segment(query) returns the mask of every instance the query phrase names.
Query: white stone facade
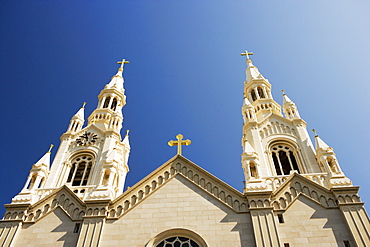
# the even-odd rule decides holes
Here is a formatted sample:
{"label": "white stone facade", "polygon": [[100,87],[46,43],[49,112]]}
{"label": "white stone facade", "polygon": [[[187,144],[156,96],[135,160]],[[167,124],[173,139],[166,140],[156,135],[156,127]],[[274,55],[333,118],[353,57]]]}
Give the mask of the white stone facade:
{"label": "white stone facade", "polygon": [[123,120],[122,109],[126,102],[122,73],[125,60],[116,74],[100,93],[98,106],[88,119],[88,125],[84,127],[84,107],[73,116],[66,132],[62,135],[60,146],[50,167],[50,150],[33,166],[23,189],[6,207],[6,213],[0,223],[0,246],[133,246],[160,247],[164,246],[237,247],[256,246],[260,247],[317,246],[370,246],[369,219],[358,194],[359,187],[354,186],[341,169],[333,149],[316,135],[314,148],[306,129],[306,123],[301,119],[296,105],[284,94],[282,107],[272,99],[271,84],[265,79],[247,56],[247,65],[242,112],[244,121],[242,143],[243,148],[242,165],[246,183],[243,192],[237,191],[181,155],[176,155],[128,190],[123,191],[125,178],[128,171],[128,160],[130,149],[128,135],[122,140],[120,133]]}

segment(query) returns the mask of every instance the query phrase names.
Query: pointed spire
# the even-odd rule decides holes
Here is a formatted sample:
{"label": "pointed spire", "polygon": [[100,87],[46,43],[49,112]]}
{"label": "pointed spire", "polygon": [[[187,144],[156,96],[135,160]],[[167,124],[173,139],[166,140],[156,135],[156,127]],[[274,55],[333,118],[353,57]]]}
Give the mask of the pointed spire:
{"label": "pointed spire", "polygon": [[264,79],[264,78],[260,72],[259,72],[258,68],[253,65],[252,61],[249,56],[254,54],[251,52],[246,51],[243,53],[241,53],[241,56],[246,56],[246,62],[248,66],[247,65],[246,74],[246,81],[249,82],[254,79]]}
{"label": "pointed spire", "polygon": [[289,119],[299,119],[300,117],[299,112],[294,102],[286,95],[284,90],[281,90],[283,94],[283,110],[286,118]]}
{"label": "pointed spire", "polygon": [[41,166],[43,165],[48,167],[49,169],[50,165],[50,164],[51,149],[55,145],[51,144],[48,151],[33,165],[36,166]]}
{"label": "pointed spire", "polygon": [[312,129],[313,133],[314,131],[315,137],[315,142],[316,150],[322,149],[323,150],[333,149],[325,143],[317,134],[315,129]]}
{"label": "pointed spire", "polygon": [[263,77],[259,71],[258,72],[258,68],[253,65],[252,61],[249,56],[249,55],[253,55],[253,52],[248,52],[246,49],[244,53],[241,53],[241,56],[246,56],[246,62],[248,66],[247,65],[246,73],[246,77],[247,75],[246,81],[249,82],[253,79],[263,79]]}
{"label": "pointed spire", "polygon": [[72,118],[73,119],[77,119],[75,118],[79,119],[84,120],[84,111],[86,103],[85,101],[82,106]]}
{"label": "pointed spire", "polygon": [[129,140],[129,134],[130,130],[126,130],[126,134],[122,142],[124,144],[128,146],[129,147],[130,147]]}
{"label": "pointed spire", "polygon": [[286,95],[284,90],[281,90],[283,94],[283,104],[289,103],[293,103],[294,105],[294,102]]}
{"label": "pointed spire", "polygon": [[115,88],[121,90],[123,90],[123,85],[124,81],[123,77],[124,65],[125,64],[131,63],[123,58],[122,61],[117,62],[118,64],[122,64],[121,65],[116,74],[112,77],[110,82],[107,84],[106,88]]}

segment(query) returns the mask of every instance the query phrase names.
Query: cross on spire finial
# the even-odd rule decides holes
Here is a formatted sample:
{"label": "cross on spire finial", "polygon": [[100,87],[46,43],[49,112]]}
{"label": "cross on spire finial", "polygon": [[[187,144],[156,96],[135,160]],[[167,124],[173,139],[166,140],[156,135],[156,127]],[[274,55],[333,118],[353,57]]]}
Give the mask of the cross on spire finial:
{"label": "cross on spire finial", "polygon": [[187,146],[191,144],[191,140],[188,139],[184,140],[183,139],[183,135],[181,134],[179,134],[176,136],[177,140],[178,141],[170,140],[168,143],[169,146],[178,146],[177,153],[178,155],[182,155],[182,145],[187,145]]}
{"label": "cross on spire finial", "polygon": [[242,56],[246,56],[246,59],[249,60],[249,58],[250,60],[249,55],[253,55],[253,52],[249,52],[246,50],[245,49],[244,53],[239,54]]}
{"label": "cross on spire finial", "polygon": [[314,133],[315,137],[318,137],[318,135],[315,129],[312,129],[313,133]]}
{"label": "cross on spire finial", "polygon": [[121,64],[120,69],[121,70],[123,71],[124,69],[124,64],[126,64],[131,63],[125,59],[122,59],[122,61],[118,61],[117,64]]}

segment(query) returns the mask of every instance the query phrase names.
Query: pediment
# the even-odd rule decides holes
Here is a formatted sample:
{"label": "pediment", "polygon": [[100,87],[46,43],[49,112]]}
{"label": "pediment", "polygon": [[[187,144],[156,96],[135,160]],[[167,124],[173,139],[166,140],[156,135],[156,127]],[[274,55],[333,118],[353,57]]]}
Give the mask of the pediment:
{"label": "pediment", "polygon": [[137,205],[144,202],[146,198],[150,196],[176,176],[180,176],[192,183],[205,192],[236,212],[247,212],[248,205],[246,197],[240,192],[184,157],[179,155],[172,158],[126,191],[120,196],[112,202],[109,208],[109,218],[114,219],[120,217]]}
{"label": "pediment", "polygon": [[300,195],[304,195],[304,196],[326,208],[337,207],[337,203],[335,197],[332,192],[324,187],[324,184],[320,184],[325,180],[320,180],[320,176],[315,182],[297,173],[293,173],[276,191],[274,191],[271,196],[271,203],[275,210],[286,210]]}
{"label": "pediment", "polygon": [[58,208],[62,210],[73,220],[82,220],[82,218],[85,214],[85,203],[72,192],[68,187],[64,185],[60,189],[51,190],[48,195],[33,205],[29,205],[26,207],[22,204],[9,204],[5,205],[7,211],[4,217],[4,220],[22,220],[27,223],[33,223],[43,218]]}
{"label": "pediment", "polygon": [[267,123],[268,122],[278,122],[287,125],[293,126],[292,121],[272,112],[264,119],[264,120],[259,123],[259,125],[263,125]]}
{"label": "pediment", "polygon": [[75,137],[79,136],[86,132],[92,132],[98,135],[100,138],[104,136],[104,132],[99,128],[96,125],[92,124],[90,125],[89,125],[82,129],[78,132],[78,134],[77,132]]}

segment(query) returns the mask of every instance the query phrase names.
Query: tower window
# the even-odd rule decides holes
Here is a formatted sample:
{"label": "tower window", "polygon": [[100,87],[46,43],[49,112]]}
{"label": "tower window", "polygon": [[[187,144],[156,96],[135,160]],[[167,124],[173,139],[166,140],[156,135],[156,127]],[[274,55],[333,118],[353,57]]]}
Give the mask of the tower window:
{"label": "tower window", "polygon": [[87,184],[92,166],[92,164],[93,158],[89,155],[84,154],[84,155],[79,156],[72,161],[72,167],[71,167],[67,181],[68,183],[72,182],[72,186],[83,186],[87,185]]}
{"label": "tower window", "polygon": [[251,93],[252,101],[256,101],[257,99],[257,97],[255,92],[252,88]]}
{"label": "tower window", "polygon": [[111,108],[114,112],[116,109],[117,103],[117,99],[115,98],[113,98],[113,102],[112,103]]}
{"label": "tower window", "polygon": [[259,97],[261,98],[265,98],[265,95],[262,88],[260,87],[257,88],[257,89]]}
{"label": "tower window", "polygon": [[104,108],[108,108],[110,100],[110,96],[108,96],[105,100],[103,107]]}
{"label": "tower window", "polygon": [[258,177],[256,165],[252,162],[250,164],[250,173],[251,177],[256,178]]}
{"label": "tower window", "polygon": [[299,173],[300,173],[298,165],[294,153],[289,146],[287,146],[283,144],[273,145],[271,152],[272,150],[272,159],[274,164],[275,170],[277,175],[289,175],[291,170],[295,170]]}

